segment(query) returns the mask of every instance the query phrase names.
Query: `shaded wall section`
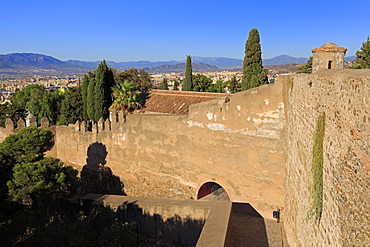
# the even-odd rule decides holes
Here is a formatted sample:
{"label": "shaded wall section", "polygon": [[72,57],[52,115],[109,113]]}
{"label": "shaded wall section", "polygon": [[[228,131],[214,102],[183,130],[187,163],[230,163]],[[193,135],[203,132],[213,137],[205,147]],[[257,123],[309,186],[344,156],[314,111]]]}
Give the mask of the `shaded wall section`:
{"label": "shaded wall section", "polygon": [[[285,183],[286,189],[285,198],[284,226],[290,246],[309,246],[313,245],[322,246],[364,246],[370,242],[369,216],[370,206],[370,176],[369,172],[370,162],[370,92],[370,70],[331,70],[308,75],[297,75],[278,78],[290,86],[288,91],[287,120],[287,159]],[[323,148],[324,159],[323,174],[323,208],[321,220],[317,221],[308,214],[312,208],[313,198],[313,174],[311,170],[312,164],[314,134],[317,118],[325,112],[325,128]]]}

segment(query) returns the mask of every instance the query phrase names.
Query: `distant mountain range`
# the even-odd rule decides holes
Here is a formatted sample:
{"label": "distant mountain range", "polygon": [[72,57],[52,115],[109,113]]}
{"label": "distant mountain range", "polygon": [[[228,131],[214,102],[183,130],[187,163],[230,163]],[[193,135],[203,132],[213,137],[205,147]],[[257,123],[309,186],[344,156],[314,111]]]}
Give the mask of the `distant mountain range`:
{"label": "distant mountain range", "polygon": [[263,65],[276,65],[295,64],[303,64],[307,63],[308,58],[301,57],[299,58],[295,58],[288,55],[281,55],[270,59],[264,59],[263,61]]}
{"label": "distant mountain range", "polygon": [[[50,56],[40,54],[26,53],[11,53],[13,54],[0,55],[0,74],[20,74],[29,75],[38,74],[43,75],[82,74],[95,70],[100,62],[101,61],[90,62],[75,60],[62,61]],[[147,71],[154,73],[179,72],[185,72],[185,60],[179,61],[172,60],[170,61],[159,61],[155,62],[147,61],[115,62],[111,61],[107,61],[108,66],[111,66],[119,71],[123,71],[134,67],[138,69],[144,69]],[[192,56],[193,70],[197,72],[206,71],[215,71],[223,69],[241,69],[243,61],[244,60],[221,57],[206,57]],[[271,65],[298,64],[303,64],[307,62],[307,58],[296,58],[286,55],[281,55],[270,59],[264,59],[262,64],[266,66]],[[346,58],[346,61],[350,60],[351,61],[356,57],[354,56]]]}
{"label": "distant mountain range", "polygon": [[[176,63],[178,64],[169,65],[171,64],[157,66],[155,67],[144,67],[143,69],[146,71],[153,73],[163,73],[163,71],[173,72],[177,72],[179,73],[184,72],[186,68],[186,64],[184,63]],[[192,70],[193,72],[212,71],[218,71],[221,69],[215,65],[211,65],[203,63],[196,63],[192,62]]]}

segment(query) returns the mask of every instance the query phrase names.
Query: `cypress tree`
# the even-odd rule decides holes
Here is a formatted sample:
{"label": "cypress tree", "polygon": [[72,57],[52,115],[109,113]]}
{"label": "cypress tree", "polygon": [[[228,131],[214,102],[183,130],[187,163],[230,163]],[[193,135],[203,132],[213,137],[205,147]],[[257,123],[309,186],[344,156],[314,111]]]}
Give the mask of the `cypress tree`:
{"label": "cypress tree", "polygon": [[191,56],[189,55],[187,55],[186,66],[185,77],[182,86],[182,91],[191,91],[193,90],[192,79],[192,69]]}
{"label": "cypress tree", "polygon": [[95,120],[95,82],[95,78],[93,77],[91,78],[90,78],[87,91],[87,100],[86,98],[87,106],[87,119]]}
{"label": "cypress tree", "polygon": [[242,91],[241,90],[240,79],[237,79],[235,75],[233,75],[231,79],[232,80],[227,81],[228,85],[228,90],[229,88],[230,93],[234,93]]}
{"label": "cypress tree", "polygon": [[83,106],[83,117],[86,119],[88,119],[87,108],[88,108],[87,103],[88,105],[87,101],[88,89],[89,83],[89,79],[86,73],[85,75],[82,84],[81,90]]}
{"label": "cypress tree", "polygon": [[104,59],[99,65],[95,75],[94,96],[94,115],[93,120],[97,121],[101,118],[105,119],[109,116],[108,109],[112,103],[111,94],[111,88],[113,85],[113,73],[106,63]]}
{"label": "cypress tree", "polygon": [[312,62],[313,58],[314,57],[310,56],[306,64],[299,67],[298,66],[299,71],[298,69],[297,74],[301,73],[305,73],[310,74],[312,73]]}
{"label": "cypress tree", "polygon": [[355,60],[356,64],[356,67],[354,68],[366,69],[370,69],[370,41],[369,37],[368,37],[366,42],[363,42],[361,47],[360,50],[356,51],[356,54],[357,56]]}
{"label": "cypress tree", "polygon": [[242,90],[250,89],[268,83],[267,76],[267,71],[263,68],[262,63],[262,56],[259,33],[257,29],[253,29],[249,31],[249,36],[246,42],[245,49],[245,54],[243,66]]}
{"label": "cypress tree", "polygon": [[168,80],[165,78],[163,78],[163,81],[161,87],[162,90],[169,90],[168,85]]}
{"label": "cypress tree", "polygon": [[173,90],[175,91],[179,90],[178,85],[179,87],[179,81],[177,80],[174,81]]}

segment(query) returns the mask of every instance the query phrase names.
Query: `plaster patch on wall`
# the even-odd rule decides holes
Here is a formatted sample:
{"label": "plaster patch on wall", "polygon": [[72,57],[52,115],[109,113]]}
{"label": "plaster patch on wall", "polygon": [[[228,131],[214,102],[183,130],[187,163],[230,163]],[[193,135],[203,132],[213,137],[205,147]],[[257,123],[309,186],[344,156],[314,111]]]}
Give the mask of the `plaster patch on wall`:
{"label": "plaster patch on wall", "polygon": [[[117,136],[117,142],[114,142],[115,145],[121,145],[121,141],[125,142],[126,140],[126,133],[118,133]],[[114,136],[113,137],[114,139]]]}
{"label": "plaster patch on wall", "polygon": [[248,130],[248,128],[236,130],[228,129],[225,125],[217,123],[211,123],[206,125],[207,128],[213,131],[222,131],[226,133],[240,134],[245,135],[256,136],[269,138],[274,139],[280,139],[279,135],[280,129],[277,128],[273,129],[268,129],[258,128],[256,131]]}
{"label": "plaster patch on wall", "polygon": [[262,117],[272,118],[275,119],[280,118],[280,111],[278,110],[270,110],[272,111],[268,111],[261,113],[256,113],[257,116]]}
{"label": "plaster patch on wall", "polygon": [[222,120],[224,120],[225,122],[226,118],[225,115],[224,117],[223,115]]}
{"label": "plaster patch on wall", "polygon": [[217,144],[216,141],[212,140],[210,140],[209,143],[211,145],[216,145]]}
{"label": "plaster patch on wall", "polygon": [[[264,137],[274,139],[279,139],[281,130],[285,126],[281,119],[284,119],[284,107],[283,103],[279,103],[279,110],[274,110],[268,111],[261,113],[254,113],[259,117],[248,117],[246,121],[253,121],[254,123],[255,130],[249,130],[248,128],[244,128],[236,130],[228,128],[227,126],[221,123],[210,123],[196,122],[191,120],[187,121],[188,127],[198,127],[202,128],[206,127],[213,131],[222,131],[228,133],[247,135],[253,136]],[[217,116],[210,112],[207,114],[209,120],[216,120]],[[222,120],[225,120],[224,116]],[[240,116],[242,114],[237,114]]]}
{"label": "plaster patch on wall", "polygon": [[189,120],[188,122],[187,120],[188,127],[193,127],[194,126],[202,128],[204,127],[203,123],[197,122],[196,122]]}
{"label": "plaster patch on wall", "polygon": [[227,127],[225,125],[218,123],[212,123],[210,124],[206,124],[207,127],[212,130],[216,130],[227,131]]}
{"label": "plaster patch on wall", "polygon": [[257,129],[258,127],[263,121],[262,119],[258,118],[253,118],[254,125]]}
{"label": "plaster patch on wall", "polygon": [[269,105],[270,101],[269,103],[269,99],[265,99],[265,101],[264,99],[265,105]]}
{"label": "plaster patch on wall", "polygon": [[237,110],[240,111],[241,109],[241,105],[237,105]]}

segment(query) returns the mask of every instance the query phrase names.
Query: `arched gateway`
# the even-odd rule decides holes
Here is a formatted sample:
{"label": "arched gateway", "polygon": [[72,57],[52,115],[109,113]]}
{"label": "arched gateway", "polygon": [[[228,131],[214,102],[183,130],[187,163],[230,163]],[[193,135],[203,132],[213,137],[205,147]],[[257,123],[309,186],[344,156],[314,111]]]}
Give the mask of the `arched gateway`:
{"label": "arched gateway", "polygon": [[213,200],[230,201],[229,195],[227,193],[224,188],[220,185],[214,182],[206,182],[200,187],[197,194],[197,198],[198,200],[201,199]]}

